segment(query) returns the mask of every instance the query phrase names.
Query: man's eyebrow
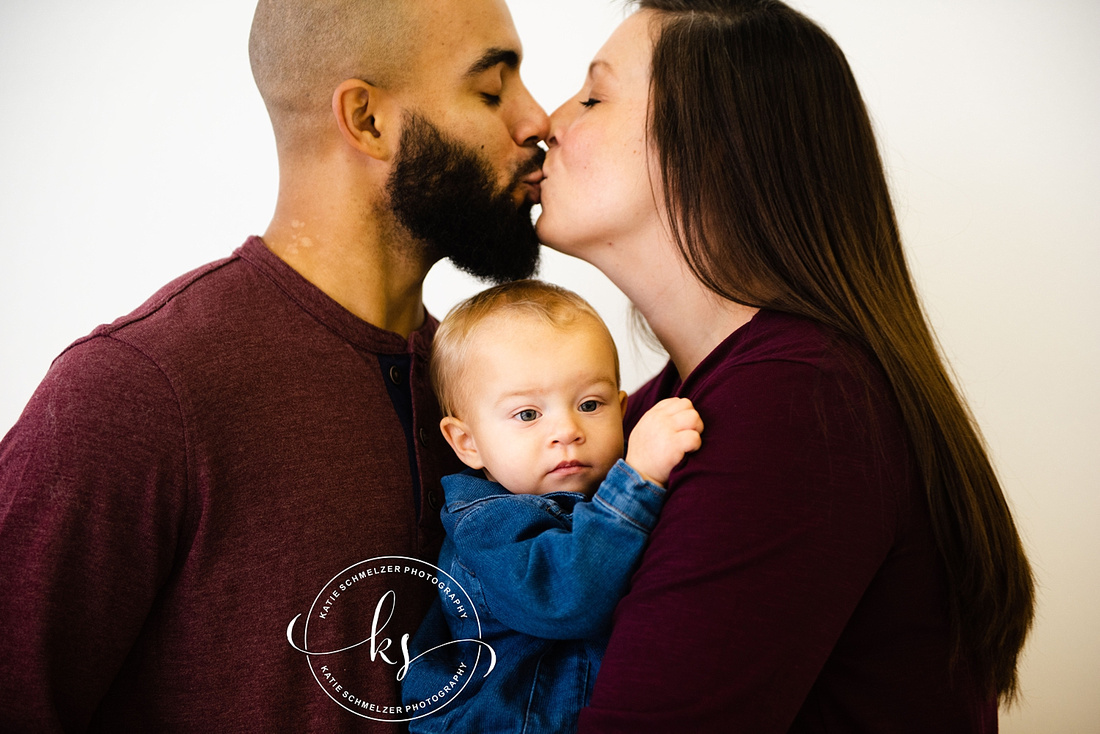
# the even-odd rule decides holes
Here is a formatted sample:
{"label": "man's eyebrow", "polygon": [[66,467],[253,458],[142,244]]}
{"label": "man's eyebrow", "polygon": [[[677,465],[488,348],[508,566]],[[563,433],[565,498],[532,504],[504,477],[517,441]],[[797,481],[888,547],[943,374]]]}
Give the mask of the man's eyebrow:
{"label": "man's eyebrow", "polygon": [[465,77],[474,77],[502,63],[508,67],[513,69],[518,67],[520,62],[519,54],[514,50],[502,48],[491,48],[484,53],[467,71]]}

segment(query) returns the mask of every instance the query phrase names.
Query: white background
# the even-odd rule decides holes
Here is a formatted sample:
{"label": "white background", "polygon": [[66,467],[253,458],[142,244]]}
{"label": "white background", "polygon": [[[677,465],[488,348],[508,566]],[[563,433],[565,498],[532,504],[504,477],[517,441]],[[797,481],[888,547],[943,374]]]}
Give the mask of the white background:
{"label": "white background", "polygon": [[[1095,732],[1100,730],[1100,420],[1100,66],[1100,4],[1092,0],[922,0],[795,0],[795,4],[828,29],[847,52],[876,121],[913,269],[948,357],[986,435],[1040,581],[1039,618],[1023,664],[1024,703],[1001,717],[1003,732]],[[0,14],[0,433],[10,428],[54,356],[74,339],[134,308],[169,278],[231,252],[248,234],[263,232],[273,209],[277,176],[272,134],[249,72],[246,48],[252,0],[97,0],[3,0]],[[524,79],[549,112],[576,91],[590,58],[621,16],[620,5],[602,0],[510,0],[527,51]],[[595,303],[613,328],[623,354],[627,388],[636,387],[662,360],[632,345],[621,295],[593,268],[550,252],[541,275],[579,291]],[[436,315],[479,286],[441,265],[428,278],[425,300]]]}

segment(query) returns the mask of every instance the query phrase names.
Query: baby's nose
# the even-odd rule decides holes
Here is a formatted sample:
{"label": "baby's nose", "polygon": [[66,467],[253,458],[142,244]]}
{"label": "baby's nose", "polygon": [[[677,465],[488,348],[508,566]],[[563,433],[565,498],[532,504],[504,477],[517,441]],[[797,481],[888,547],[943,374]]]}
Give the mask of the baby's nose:
{"label": "baby's nose", "polygon": [[555,444],[570,444],[578,442],[583,442],[583,434],[577,422],[571,418],[564,418],[558,421],[552,434],[552,442]]}

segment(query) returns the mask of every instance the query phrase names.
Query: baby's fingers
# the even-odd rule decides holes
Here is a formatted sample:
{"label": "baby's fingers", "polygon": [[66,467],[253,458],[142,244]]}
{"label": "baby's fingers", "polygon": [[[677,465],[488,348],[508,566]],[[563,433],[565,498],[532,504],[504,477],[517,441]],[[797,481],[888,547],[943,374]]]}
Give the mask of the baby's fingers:
{"label": "baby's fingers", "polygon": [[662,415],[666,418],[676,421],[676,425],[687,427],[697,426],[700,431],[702,430],[702,421],[690,400],[686,398],[669,398],[658,402],[648,411],[658,415]]}
{"label": "baby's fingers", "polygon": [[702,423],[700,419],[698,422],[699,429],[692,428],[679,431],[674,435],[674,443],[678,451],[685,453],[690,453],[698,450],[702,445],[702,439],[701,435],[702,427]]}
{"label": "baby's fingers", "polygon": [[650,408],[648,412],[674,414],[682,411],[686,409],[693,409],[692,403],[689,398],[673,397],[660,400]]}
{"label": "baby's fingers", "polygon": [[678,430],[688,431],[692,431],[696,433],[702,433],[704,429],[704,425],[700,415],[694,408],[690,406],[673,416],[674,423]]}

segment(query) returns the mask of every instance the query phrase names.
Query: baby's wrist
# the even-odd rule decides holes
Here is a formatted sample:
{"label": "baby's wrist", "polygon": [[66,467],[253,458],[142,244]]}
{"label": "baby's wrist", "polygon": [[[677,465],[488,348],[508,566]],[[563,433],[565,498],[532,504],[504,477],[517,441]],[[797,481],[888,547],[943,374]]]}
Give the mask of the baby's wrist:
{"label": "baby's wrist", "polygon": [[668,471],[664,473],[653,471],[653,467],[647,466],[642,462],[632,461],[629,455],[624,460],[626,464],[632,468],[644,480],[663,488],[667,488]]}

